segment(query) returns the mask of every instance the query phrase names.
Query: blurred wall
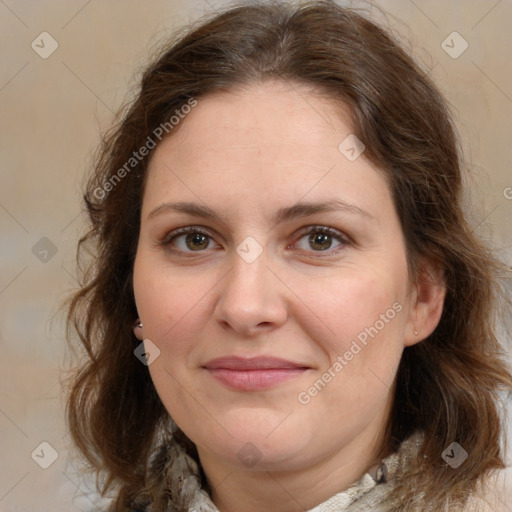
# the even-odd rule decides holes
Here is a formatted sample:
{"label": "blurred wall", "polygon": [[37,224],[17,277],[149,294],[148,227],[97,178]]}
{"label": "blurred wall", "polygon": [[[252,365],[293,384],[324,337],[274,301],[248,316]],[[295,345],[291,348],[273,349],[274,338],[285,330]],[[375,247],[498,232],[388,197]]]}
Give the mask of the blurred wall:
{"label": "blurred wall", "polygon": [[[150,1],[88,0],[1,0],[0,5],[0,106],[1,110],[0,265],[0,511],[75,511],[96,510],[99,500],[69,462],[70,445],[63,414],[60,369],[67,359],[62,318],[57,309],[68,292],[76,286],[74,260],[76,242],[84,227],[80,188],[82,180],[99,140],[99,133],[108,127],[151,50],[176,28],[203,14],[226,4],[218,0],[154,0]],[[500,253],[512,264],[512,184],[510,140],[512,109],[512,69],[510,65],[512,0],[381,0],[373,3],[389,13],[388,22],[401,33],[450,101],[464,141],[477,210],[474,222],[495,244]],[[374,15],[381,20],[383,15],[375,10]]]}

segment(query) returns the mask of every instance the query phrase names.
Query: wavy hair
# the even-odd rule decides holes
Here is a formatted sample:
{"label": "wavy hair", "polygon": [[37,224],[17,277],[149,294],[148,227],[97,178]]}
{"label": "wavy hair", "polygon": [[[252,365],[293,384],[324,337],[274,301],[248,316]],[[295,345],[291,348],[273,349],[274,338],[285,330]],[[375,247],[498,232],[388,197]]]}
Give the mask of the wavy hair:
{"label": "wavy hair", "polygon": [[[73,440],[97,475],[103,475],[100,492],[116,489],[115,510],[126,510],[134,495],[144,489],[151,448],[162,419],[168,415],[155,389],[147,369],[133,354],[137,341],[131,329],[137,316],[132,286],[132,273],[140,226],[140,211],[148,158],[130,161],[153,133],[186,103],[219,90],[228,90],[271,79],[306,85],[350,109],[354,133],[366,144],[365,156],[387,176],[406,241],[407,255],[413,279],[421,259],[443,267],[447,291],[443,314],[437,329],[422,342],[405,349],[397,374],[394,406],[386,428],[382,457],[394,450],[403,439],[420,428],[426,435],[420,456],[404,481],[394,492],[399,493],[405,510],[418,494],[435,510],[443,510],[446,503],[463,505],[469,495],[476,493],[482,480],[505,466],[499,442],[504,429],[500,422],[499,391],[512,385],[512,378],[497,336],[497,314],[505,296],[499,282],[510,273],[477,238],[467,220],[462,201],[464,168],[458,139],[447,104],[429,78],[388,32],[354,11],[330,1],[315,1],[296,5],[278,2],[234,6],[193,26],[170,43],[145,70],[135,100],[123,109],[119,123],[105,135],[83,197],[90,220],[89,231],[79,240],[78,259],[88,250],[87,270],[82,273],[80,289],[70,300],[68,323],[70,343],[79,335],[79,346],[85,349],[85,359],[75,371],[68,395],[67,416]],[[467,461],[454,472],[440,456],[454,440],[471,453]]]}

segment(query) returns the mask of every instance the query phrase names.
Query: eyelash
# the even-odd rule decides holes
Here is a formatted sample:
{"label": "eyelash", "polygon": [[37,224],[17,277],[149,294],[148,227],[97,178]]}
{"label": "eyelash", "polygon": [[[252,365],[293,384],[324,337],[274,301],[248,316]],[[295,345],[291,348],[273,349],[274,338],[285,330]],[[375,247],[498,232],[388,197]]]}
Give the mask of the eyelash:
{"label": "eyelash", "polygon": [[[314,253],[321,257],[329,256],[338,252],[351,243],[350,237],[332,228],[325,226],[314,225],[309,227],[306,231],[302,233],[294,244],[296,243],[306,236],[313,234],[327,234],[341,243],[333,249],[330,248],[323,251],[317,251],[311,250],[306,252]],[[213,240],[213,238],[204,228],[200,227],[188,226],[173,231],[165,236],[159,243],[160,246],[169,247],[178,237],[189,234],[197,234],[206,235],[209,239]],[[204,252],[207,249],[195,251],[183,251],[179,249],[171,249],[176,252],[192,254]]]}

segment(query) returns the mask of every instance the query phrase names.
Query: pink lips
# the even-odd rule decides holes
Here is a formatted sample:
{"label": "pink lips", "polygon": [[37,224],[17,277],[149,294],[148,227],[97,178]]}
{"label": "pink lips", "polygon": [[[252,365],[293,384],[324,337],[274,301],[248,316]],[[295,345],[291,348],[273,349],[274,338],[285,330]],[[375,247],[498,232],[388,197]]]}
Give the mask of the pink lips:
{"label": "pink lips", "polygon": [[220,358],[209,361],[204,366],[212,376],[225,385],[233,389],[248,391],[265,389],[287,381],[303,374],[309,367],[301,364],[281,359],[269,357],[259,357],[246,359],[234,356]]}

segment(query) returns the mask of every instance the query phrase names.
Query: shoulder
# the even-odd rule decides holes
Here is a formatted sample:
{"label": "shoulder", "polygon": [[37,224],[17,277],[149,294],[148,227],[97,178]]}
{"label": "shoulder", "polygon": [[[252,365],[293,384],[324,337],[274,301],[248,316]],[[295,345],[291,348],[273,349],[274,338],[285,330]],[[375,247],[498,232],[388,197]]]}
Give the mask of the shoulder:
{"label": "shoulder", "polygon": [[468,504],[465,512],[511,512],[510,504],[512,503],[512,484],[510,471],[501,471],[491,479],[487,480],[482,487],[482,491],[473,497]]}

